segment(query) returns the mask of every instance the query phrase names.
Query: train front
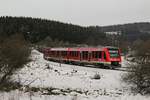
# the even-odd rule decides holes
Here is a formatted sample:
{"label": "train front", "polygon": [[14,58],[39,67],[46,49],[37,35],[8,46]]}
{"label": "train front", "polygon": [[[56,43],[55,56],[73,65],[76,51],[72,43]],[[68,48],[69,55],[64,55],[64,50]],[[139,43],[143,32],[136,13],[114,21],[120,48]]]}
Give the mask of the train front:
{"label": "train front", "polygon": [[105,49],[106,55],[106,61],[110,63],[108,64],[113,68],[121,67],[121,56],[120,49],[115,47],[109,47]]}

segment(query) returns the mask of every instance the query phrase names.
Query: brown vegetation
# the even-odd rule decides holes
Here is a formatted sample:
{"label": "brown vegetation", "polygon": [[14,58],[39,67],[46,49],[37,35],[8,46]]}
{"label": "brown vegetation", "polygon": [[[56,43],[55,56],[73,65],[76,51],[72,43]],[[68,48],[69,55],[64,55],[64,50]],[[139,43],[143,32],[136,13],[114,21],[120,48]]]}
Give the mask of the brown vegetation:
{"label": "brown vegetation", "polygon": [[135,64],[130,65],[131,69],[131,72],[129,72],[125,75],[123,79],[124,79],[124,81],[129,83],[133,84],[133,85],[132,89],[136,92],[143,94],[150,94],[150,47],[149,43],[150,45],[150,40],[146,41],[136,41],[134,45],[134,49],[133,47],[135,53],[134,54],[135,60]]}
{"label": "brown vegetation", "polygon": [[6,85],[4,84],[9,81],[11,75],[19,68],[23,67],[23,65],[27,63],[29,60],[30,50],[28,46],[23,37],[24,36],[22,36],[18,34],[5,38],[1,38],[0,47],[0,86]]}

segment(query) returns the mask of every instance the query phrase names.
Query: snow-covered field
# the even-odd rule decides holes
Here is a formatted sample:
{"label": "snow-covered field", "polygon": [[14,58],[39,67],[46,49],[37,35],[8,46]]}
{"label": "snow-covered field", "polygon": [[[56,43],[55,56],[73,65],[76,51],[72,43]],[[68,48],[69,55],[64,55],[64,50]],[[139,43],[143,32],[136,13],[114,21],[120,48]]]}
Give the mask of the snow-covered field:
{"label": "snow-covered field", "polygon": [[[129,87],[128,85],[121,81],[121,76],[125,73],[127,72],[124,71],[112,70],[96,68],[84,67],[80,66],[72,65],[61,64],[44,60],[43,58],[43,54],[42,54],[35,50],[33,50],[32,53],[32,62],[29,63],[12,77],[14,80],[20,82],[22,85],[27,86],[27,84],[30,88],[34,87],[39,89],[38,92],[28,91],[30,92],[25,92],[27,88],[22,88],[21,90],[17,90],[6,93],[7,92],[0,93],[0,100],[150,100],[150,97],[143,96],[139,94],[135,95],[134,95],[130,92]],[[94,79],[95,74],[96,74],[100,75],[100,79]],[[127,67],[126,66],[127,61],[123,61],[123,67]]]}

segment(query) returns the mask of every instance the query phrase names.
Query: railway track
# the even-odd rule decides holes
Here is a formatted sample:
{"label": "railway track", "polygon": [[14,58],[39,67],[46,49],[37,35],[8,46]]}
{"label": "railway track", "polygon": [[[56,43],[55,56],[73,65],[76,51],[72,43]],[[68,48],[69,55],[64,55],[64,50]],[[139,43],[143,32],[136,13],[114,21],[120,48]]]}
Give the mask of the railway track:
{"label": "railway track", "polygon": [[106,67],[102,66],[90,65],[88,64],[82,65],[78,63],[68,63],[56,60],[50,60],[46,59],[49,61],[56,62],[62,64],[74,65],[82,67],[94,68],[99,69],[111,70],[122,71],[127,72],[131,72],[129,69],[129,67],[124,67],[112,68],[105,66]]}
{"label": "railway track", "polygon": [[[81,65],[73,63],[68,63],[70,64],[66,63],[62,63],[62,61],[61,64],[76,65],[77,66],[84,67],[93,68],[100,69],[111,70],[122,71],[126,72],[130,72],[129,67],[123,67],[115,68],[105,67],[107,66],[103,67],[105,66],[101,67],[103,66],[90,65]],[[60,63],[61,62],[54,61],[55,62]]]}
{"label": "railway track", "polygon": [[93,65],[89,66],[80,66],[82,67],[86,67],[99,69],[109,70],[122,71],[127,72],[131,72],[129,69],[129,67],[123,67],[111,69],[107,67],[105,68],[97,66],[91,66]]}
{"label": "railway track", "polygon": [[122,67],[114,69],[115,70],[128,72],[132,72],[129,70],[129,67]]}

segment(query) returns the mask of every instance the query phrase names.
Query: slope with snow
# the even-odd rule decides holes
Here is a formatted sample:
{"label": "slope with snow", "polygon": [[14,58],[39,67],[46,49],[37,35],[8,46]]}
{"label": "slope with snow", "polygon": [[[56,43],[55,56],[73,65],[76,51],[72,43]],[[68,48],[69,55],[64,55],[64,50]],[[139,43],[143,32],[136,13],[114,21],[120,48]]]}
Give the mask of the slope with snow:
{"label": "slope with snow", "polygon": [[[141,100],[141,99],[145,100],[149,100],[150,98],[150,97],[147,97],[139,95],[135,95],[135,97],[131,92],[130,94],[129,86],[123,82],[121,80],[121,76],[127,72],[115,70],[111,70],[96,68],[92,68],[80,66],[63,64],[47,61],[43,59],[43,54],[42,54],[35,50],[33,50],[31,55],[32,61],[29,63],[12,77],[16,80],[14,81],[18,81],[23,85],[31,87],[41,88],[41,90],[33,95],[32,94],[32,100],[84,100]],[[18,99],[22,94],[22,98],[17,100],[29,100],[29,98],[31,98],[28,93],[20,93]],[[48,95],[46,88],[51,88],[53,89],[52,93],[57,93],[57,95]],[[100,75],[100,79],[94,79],[94,74],[98,74]],[[9,95],[10,93],[0,93],[3,97],[5,95]],[[11,93],[18,94],[19,93],[15,91]],[[122,62],[124,67],[126,62]],[[45,93],[45,95],[41,94]]]}

